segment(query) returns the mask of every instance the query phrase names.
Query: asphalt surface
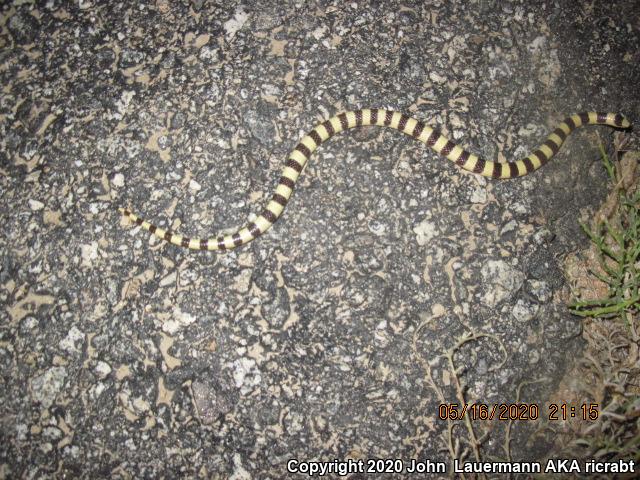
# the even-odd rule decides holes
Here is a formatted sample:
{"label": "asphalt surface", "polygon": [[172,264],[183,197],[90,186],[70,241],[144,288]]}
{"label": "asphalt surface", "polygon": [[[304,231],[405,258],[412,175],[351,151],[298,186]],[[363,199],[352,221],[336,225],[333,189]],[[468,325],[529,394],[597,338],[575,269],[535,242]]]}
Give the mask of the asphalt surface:
{"label": "asphalt surface", "polygon": [[[287,462],[382,459],[450,461],[445,422],[437,417],[439,403],[459,403],[455,378],[443,354],[465,335],[477,335],[453,356],[468,402],[491,405],[522,400],[539,406],[542,418],[566,369],[581,354],[580,323],[565,310],[569,290],[560,267],[564,255],[588,244],[576,221],[591,216],[607,193],[606,176],[599,160],[598,142],[612,146],[613,130],[592,126],[574,133],[555,159],[530,177],[501,182],[470,175],[399,132],[372,127],[349,131],[320,146],[305,170],[284,215],[269,232],[247,246],[226,254],[191,252],[161,242],[121,220],[116,208],[128,206],[158,224],[189,236],[208,236],[239,225],[261,210],[276,185],[283,162],[300,137],[319,122],[344,109],[389,107],[418,117],[484,158],[510,159],[527,155],[567,114],[587,110],[619,111],[639,121],[640,13],[636,2],[236,2],[82,2],[13,2],[2,7],[0,21],[0,365],[0,478],[157,478],[272,479],[288,477]],[[538,434],[539,421],[521,421],[512,426],[512,457],[531,461],[549,454],[549,438]],[[484,458],[507,458],[503,447],[507,421],[477,422],[477,433],[490,432],[480,451]],[[461,424],[453,430],[464,451],[469,435]],[[412,478],[409,474],[389,473],[361,478]]]}

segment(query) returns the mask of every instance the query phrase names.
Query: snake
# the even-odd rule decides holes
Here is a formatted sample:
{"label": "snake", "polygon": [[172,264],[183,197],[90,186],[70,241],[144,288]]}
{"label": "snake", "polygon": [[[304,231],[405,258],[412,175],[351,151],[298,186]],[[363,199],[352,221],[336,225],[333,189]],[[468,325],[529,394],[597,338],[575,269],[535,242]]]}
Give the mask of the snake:
{"label": "snake", "polygon": [[571,115],[564,119],[537,149],[524,158],[509,162],[488,161],[464,149],[424,122],[397,111],[371,108],[342,112],[317,125],[303,137],[289,155],[283,168],[276,188],[262,212],[233,233],[219,234],[210,238],[190,238],[159,227],[145,220],[128,208],[118,208],[119,212],[132,222],[159,238],[172,244],[194,250],[217,251],[228,251],[246,244],[268,231],[281,215],[293,193],[296,182],[314,151],[325,141],[344,130],[362,126],[380,126],[395,129],[425,144],[437,153],[453,162],[462,169],[480,175],[497,179],[510,179],[530,174],[548,162],[558,151],[572,131],[579,127],[587,125],[605,125],[620,129],[629,129],[632,123],[621,113],[584,112]]}

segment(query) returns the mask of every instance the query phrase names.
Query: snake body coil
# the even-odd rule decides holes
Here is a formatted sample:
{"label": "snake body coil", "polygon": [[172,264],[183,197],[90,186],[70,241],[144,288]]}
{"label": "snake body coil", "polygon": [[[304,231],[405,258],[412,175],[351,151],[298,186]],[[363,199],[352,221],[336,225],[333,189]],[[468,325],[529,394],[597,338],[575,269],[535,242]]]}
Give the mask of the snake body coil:
{"label": "snake body coil", "polygon": [[289,156],[282,171],[279,183],[269,202],[257,218],[232,234],[221,235],[207,239],[189,238],[158,227],[144,220],[127,209],[118,209],[122,214],[133,222],[160,238],[175,245],[197,250],[229,250],[247,243],[261,235],[271,227],[281,215],[292,194],[296,182],[307,161],[319,145],[341,131],[354,127],[374,125],[389,127],[400,131],[424,143],[439,154],[454,162],[457,166],[474,173],[498,179],[513,178],[526,175],[536,170],[549,161],[558,151],[569,134],[575,129],[581,126],[598,124],[627,129],[632,125],[622,114],[591,112],[585,112],[569,116],[548,136],[545,142],[525,158],[512,162],[503,163],[484,160],[460,147],[423,122],[394,111],[379,109],[364,109],[341,113],[318,125],[304,136]]}

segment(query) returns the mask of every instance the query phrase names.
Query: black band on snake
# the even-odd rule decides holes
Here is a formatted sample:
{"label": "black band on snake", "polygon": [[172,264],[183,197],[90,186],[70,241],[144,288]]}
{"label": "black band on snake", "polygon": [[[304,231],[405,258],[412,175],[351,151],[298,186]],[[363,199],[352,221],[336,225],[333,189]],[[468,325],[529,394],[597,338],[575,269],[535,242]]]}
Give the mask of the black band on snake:
{"label": "black band on snake", "polygon": [[523,176],[535,171],[550,160],[558,151],[569,134],[575,129],[584,125],[604,125],[625,129],[630,128],[631,124],[623,115],[613,113],[585,112],[569,116],[548,136],[544,143],[526,157],[516,161],[503,163],[484,160],[460,147],[423,122],[395,111],[380,109],[365,109],[341,113],[318,125],[301,139],[289,156],[282,171],[278,186],[264,209],[255,219],[233,233],[205,239],[189,238],[158,227],[146,221],[128,209],[118,209],[124,216],[156,236],[175,245],[197,250],[229,250],[248,243],[268,230],[281,215],[292,194],[296,182],[310,157],[320,144],[342,131],[354,127],[374,125],[388,127],[398,130],[425,144],[439,154],[449,159],[461,168],[477,174],[498,179],[505,179]]}

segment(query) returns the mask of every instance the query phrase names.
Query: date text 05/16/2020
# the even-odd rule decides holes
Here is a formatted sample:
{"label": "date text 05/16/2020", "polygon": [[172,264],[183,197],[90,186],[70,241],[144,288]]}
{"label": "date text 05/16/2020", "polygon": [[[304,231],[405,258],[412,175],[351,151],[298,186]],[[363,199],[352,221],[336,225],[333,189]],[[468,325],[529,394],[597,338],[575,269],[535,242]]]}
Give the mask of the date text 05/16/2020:
{"label": "date text 05/16/2020", "polygon": [[[492,404],[476,403],[470,404],[446,403],[438,406],[438,418],[442,420],[461,420],[468,416],[472,420],[489,420],[516,421],[539,420],[542,408],[536,403],[498,403]],[[546,416],[549,421],[567,420],[573,417],[587,421],[594,421],[598,419],[599,413],[599,405],[595,403],[572,405],[565,403],[550,403],[546,411]],[[544,415],[546,410],[542,409]]]}

